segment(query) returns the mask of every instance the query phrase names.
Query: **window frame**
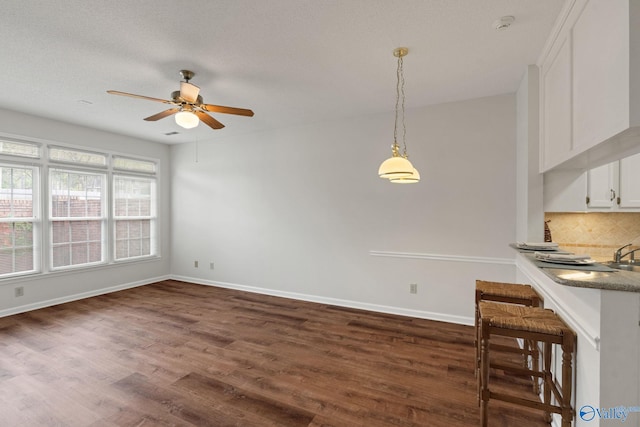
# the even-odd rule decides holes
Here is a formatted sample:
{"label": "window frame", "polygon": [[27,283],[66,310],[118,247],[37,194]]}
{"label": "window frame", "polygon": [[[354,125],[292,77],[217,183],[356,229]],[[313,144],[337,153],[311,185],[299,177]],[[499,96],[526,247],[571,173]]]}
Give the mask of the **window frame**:
{"label": "window frame", "polygon": [[[42,230],[42,225],[41,204],[42,194],[40,182],[41,168],[37,165],[12,160],[6,161],[4,155],[0,159],[0,171],[4,168],[19,169],[30,169],[32,173],[31,195],[32,207],[32,216],[28,217],[20,217],[16,216],[6,217],[0,217],[0,223],[7,223],[11,224],[20,223],[32,223],[31,237],[32,267],[30,270],[13,271],[9,273],[0,274],[1,279],[12,278],[42,273],[43,269],[42,262],[41,251],[43,235]],[[15,268],[15,254],[14,252],[12,264]],[[15,246],[12,246],[13,251],[15,252]],[[28,248],[28,245],[23,248]]]}
{"label": "window frame", "polygon": [[[107,264],[109,261],[108,252],[109,254],[108,225],[109,218],[108,211],[108,196],[109,192],[108,173],[104,170],[97,170],[82,168],[71,168],[60,165],[50,165],[47,169],[48,187],[47,197],[48,209],[47,221],[48,227],[48,240],[46,245],[48,253],[49,269],[52,271],[58,271],[85,267],[90,266]],[[53,216],[54,202],[53,198],[54,194],[51,176],[56,171],[67,173],[91,175],[101,177],[102,184],[102,188],[100,200],[100,216]],[[64,243],[54,243],[54,223],[69,222],[80,222],[82,221],[91,222],[100,221],[100,246],[101,260],[97,261],[74,264],[73,263],[60,266],[56,266],[54,262],[54,248],[69,245],[70,259],[73,251],[72,248],[74,243],[90,243],[90,241],[76,242],[71,241]],[[70,227],[70,233],[73,233]]]}
{"label": "window frame", "polygon": [[[111,198],[112,210],[111,215],[112,225],[112,243],[111,256],[114,263],[119,263],[149,258],[158,257],[160,249],[158,235],[158,205],[158,180],[155,174],[126,173],[120,170],[113,172],[111,178]],[[116,180],[120,178],[136,180],[146,180],[151,184],[150,193],[150,215],[124,216],[117,216],[117,202],[116,198],[117,190]],[[117,234],[118,231],[117,226],[118,221],[130,221],[133,220],[149,220],[150,225],[149,236],[150,253],[142,255],[117,258],[118,245],[118,241],[124,239],[118,239]]]}
{"label": "window frame", "polygon": [[[161,258],[161,213],[160,208],[162,195],[160,172],[162,166],[160,160],[156,158],[64,143],[5,134],[0,132],[0,141],[29,145],[35,148],[27,151],[29,155],[10,153],[0,153],[0,165],[13,168],[30,168],[33,172],[33,217],[28,217],[33,219],[33,270],[0,274],[0,284],[8,280],[29,280],[29,277],[53,274],[64,274],[83,269],[97,269],[125,263],[139,263]],[[50,179],[52,169],[103,176],[101,230],[101,261],[53,267],[53,223],[64,219],[77,220],[95,220],[95,217],[52,217],[52,191]],[[115,231],[114,190],[112,186],[116,176],[150,179],[153,183],[153,195],[154,199],[149,226],[150,254],[115,260]],[[106,160],[106,165],[102,165],[97,162],[77,162],[51,159],[49,148],[55,148],[103,156]],[[134,161],[133,167],[115,165],[117,158],[129,159]],[[150,165],[145,171],[145,162]],[[136,166],[135,162],[141,162],[141,166]],[[5,218],[0,221],[12,222]]]}
{"label": "window frame", "polygon": [[[69,147],[60,145],[48,144],[47,147],[47,159],[50,164],[68,165],[74,167],[84,167],[92,169],[108,170],[110,166],[110,154],[98,151],[92,151],[84,149],[80,149],[73,147]],[[100,156],[104,157],[104,164],[100,163],[85,162],[60,159],[53,159],[51,154],[53,150],[61,150],[72,151],[80,154]]]}

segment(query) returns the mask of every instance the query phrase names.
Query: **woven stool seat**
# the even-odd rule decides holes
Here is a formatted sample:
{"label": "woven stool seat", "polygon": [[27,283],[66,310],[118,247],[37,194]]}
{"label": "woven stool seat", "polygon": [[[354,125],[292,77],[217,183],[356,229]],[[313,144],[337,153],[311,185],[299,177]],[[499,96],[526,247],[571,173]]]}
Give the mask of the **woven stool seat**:
{"label": "woven stool seat", "polygon": [[564,334],[567,329],[566,324],[560,320],[553,311],[536,307],[528,307],[524,306],[481,301],[479,304],[480,317],[488,319],[489,325],[502,328],[560,336]]}
{"label": "woven stool seat", "polygon": [[539,298],[538,294],[533,289],[530,285],[519,284],[515,284],[496,282],[477,280],[476,283],[476,290],[481,292],[485,298],[490,295],[492,296],[503,297],[527,299],[532,299]]}

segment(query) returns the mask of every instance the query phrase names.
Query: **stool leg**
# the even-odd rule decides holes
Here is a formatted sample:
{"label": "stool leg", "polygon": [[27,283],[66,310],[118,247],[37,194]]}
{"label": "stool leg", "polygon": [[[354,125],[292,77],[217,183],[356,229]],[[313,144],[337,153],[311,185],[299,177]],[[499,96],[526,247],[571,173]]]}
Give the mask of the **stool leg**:
{"label": "stool leg", "polygon": [[[531,369],[536,372],[539,371],[539,366],[540,362],[539,360],[540,356],[538,346],[538,342],[532,340],[528,342],[531,353],[532,362]],[[540,389],[539,380],[537,377],[533,377],[533,391],[536,395],[540,395]]]}
{"label": "stool leg", "polygon": [[571,407],[572,391],[572,375],[573,369],[572,365],[573,345],[573,340],[565,335],[564,339],[565,341],[562,346],[563,353],[562,364],[562,400],[561,404],[562,412],[562,427],[571,427],[571,424],[573,416],[573,412]]}
{"label": "stool leg", "polygon": [[481,291],[476,289],[475,300],[475,343],[475,375],[477,379],[479,377],[480,361],[480,331],[479,316],[480,318],[479,309],[479,302],[482,297]]}
{"label": "stool leg", "polygon": [[481,403],[482,381],[482,352],[481,345],[482,347],[481,326],[481,320],[478,313],[476,332],[476,358],[475,363],[476,386],[477,403],[480,408]]}
{"label": "stool leg", "polygon": [[[539,371],[540,364],[540,360],[539,343],[532,340],[530,344],[532,352],[531,354],[532,360],[532,370]],[[540,382],[538,378],[534,377],[533,391],[536,395],[540,395]],[[531,302],[533,307],[542,307],[543,304],[540,298],[536,296],[533,296]]]}
{"label": "stool leg", "polygon": [[489,357],[489,334],[487,322],[483,320],[481,323],[481,354],[480,358],[481,362],[480,382],[481,388],[480,392],[481,404],[481,427],[488,427],[488,413],[489,389],[488,385],[489,379],[490,362]]}
{"label": "stool leg", "polygon": [[[544,403],[548,405],[551,403],[551,385],[553,381],[551,373],[552,344],[545,342],[543,346],[543,379]],[[553,420],[550,412],[545,412],[545,421],[549,423]]]}

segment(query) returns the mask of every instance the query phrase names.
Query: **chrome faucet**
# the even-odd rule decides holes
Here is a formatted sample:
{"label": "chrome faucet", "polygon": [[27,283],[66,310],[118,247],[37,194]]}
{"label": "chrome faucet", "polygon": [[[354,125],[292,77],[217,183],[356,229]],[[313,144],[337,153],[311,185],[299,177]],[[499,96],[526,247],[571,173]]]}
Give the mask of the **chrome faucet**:
{"label": "chrome faucet", "polygon": [[631,243],[628,244],[623,246],[616,250],[614,254],[614,262],[616,263],[620,263],[625,256],[629,255],[629,263],[634,263],[635,261],[635,252],[639,250],[640,250],[640,248],[634,249],[622,254],[622,250],[632,245]]}

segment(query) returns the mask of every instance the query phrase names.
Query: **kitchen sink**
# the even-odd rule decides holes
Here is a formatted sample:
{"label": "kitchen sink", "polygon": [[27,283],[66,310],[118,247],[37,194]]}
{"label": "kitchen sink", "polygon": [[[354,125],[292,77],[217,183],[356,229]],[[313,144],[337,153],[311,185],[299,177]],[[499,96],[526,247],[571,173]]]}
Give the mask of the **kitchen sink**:
{"label": "kitchen sink", "polygon": [[640,272],[640,263],[635,263],[621,262],[617,263],[612,261],[605,263],[605,265],[611,268],[621,270],[636,272]]}
{"label": "kitchen sink", "polygon": [[608,278],[616,272],[586,271],[571,270],[550,268],[548,269],[544,269],[552,273],[556,278],[564,280],[581,281],[591,282],[596,281],[600,281]]}

